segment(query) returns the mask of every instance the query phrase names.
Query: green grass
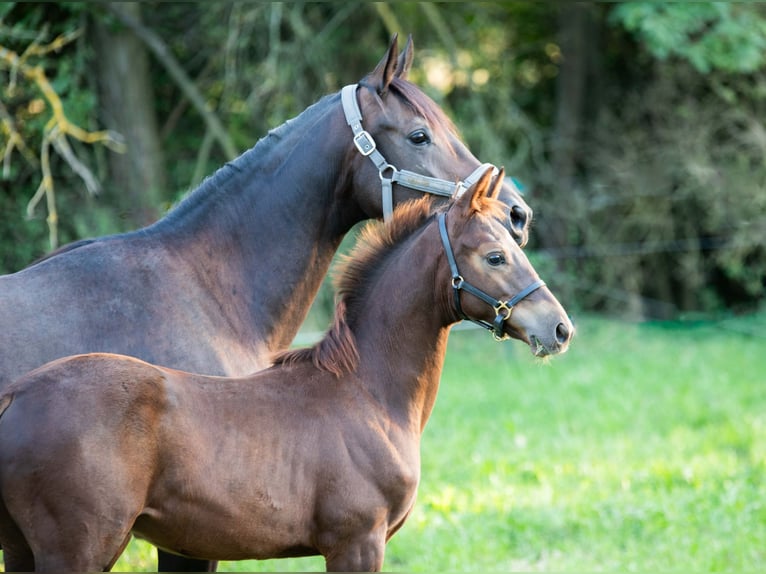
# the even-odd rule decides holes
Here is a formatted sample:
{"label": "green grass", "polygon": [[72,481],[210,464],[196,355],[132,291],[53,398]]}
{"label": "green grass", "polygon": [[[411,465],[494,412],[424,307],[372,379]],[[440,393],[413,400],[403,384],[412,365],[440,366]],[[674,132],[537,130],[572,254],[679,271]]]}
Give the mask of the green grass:
{"label": "green grass", "polygon": [[[440,394],[422,443],[422,476],[417,505],[407,523],[388,544],[384,569],[406,571],[738,571],[756,571],[766,563],[766,315],[726,323],[726,331],[717,323],[633,324],[594,318],[583,319],[569,353],[544,363],[534,359],[526,347],[517,342],[497,344],[484,331],[458,331],[451,338]],[[222,563],[219,570],[323,570],[322,558]],[[116,566],[116,570],[154,569],[154,550],[134,541]],[[744,335],[729,328],[755,332],[755,336]]]}

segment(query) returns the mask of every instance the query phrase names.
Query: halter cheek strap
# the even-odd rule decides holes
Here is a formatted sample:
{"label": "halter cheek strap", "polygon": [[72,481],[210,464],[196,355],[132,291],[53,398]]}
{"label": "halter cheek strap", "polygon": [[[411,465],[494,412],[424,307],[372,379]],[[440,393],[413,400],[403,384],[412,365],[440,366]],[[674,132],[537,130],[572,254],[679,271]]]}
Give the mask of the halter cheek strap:
{"label": "halter cheek strap", "polygon": [[353,141],[360,154],[371,159],[378,170],[382,188],[382,201],[384,220],[388,222],[393,212],[393,183],[422,192],[447,197],[458,197],[479,180],[482,174],[489,168],[493,168],[493,175],[498,175],[498,170],[493,164],[485,163],[476,168],[471,174],[462,181],[456,182],[419,174],[408,170],[399,170],[394,166],[388,163],[377,147],[376,143],[372,135],[363,128],[361,111],[358,104],[356,95],[358,84],[344,86],[341,91],[342,106],[346,120],[354,135]]}
{"label": "halter cheek strap", "polygon": [[[462,319],[469,320],[493,332],[493,337],[498,341],[510,338],[504,331],[504,324],[506,320],[510,319],[514,306],[519,302],[541,287],[545,285],[545,281],[539,280],[532,283],[510,299],[505,301],[498,300],[464,280],[459,271],[446,228],[446,211],[438,214],[438,222],[441,240],[446,254],[452,277],[451,282],[457,314]],[[490,305],[495,311],[495,318],[492,323],[479,319],[469,317],[463,312],[460,297],[460,291],[466,291]]]}

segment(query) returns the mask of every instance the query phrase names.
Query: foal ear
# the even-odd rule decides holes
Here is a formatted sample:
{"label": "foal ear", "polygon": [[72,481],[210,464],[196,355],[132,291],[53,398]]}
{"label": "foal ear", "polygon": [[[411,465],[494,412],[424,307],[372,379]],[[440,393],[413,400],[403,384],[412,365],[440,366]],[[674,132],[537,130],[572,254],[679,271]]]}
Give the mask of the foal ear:
{"label": "foal ear", "polygon": [[490,186],[493,176],[493,167],[488,167],[476,183],[469,188],[457,201],[461,208],[465,217],[468,217],[474,213],[482,211],[483,205],[483,201],[490,190]]}
{"label": "foal ear", "polygon": [[493,198],[497,198],[501,190],[503,185],[505,172],[503,166],[499,170],[498,174],[495,178],[492,188],[492,190],[488,193],[488,197]]}
{"label": "foal ear", "polygon": [[381,97],[385,95],[394,76],[399,67],[397,62],[398,44],[398,36],[395,32],[393,36],[386,55],[380,61],[368,77],[368,81]]}
{"label": "foal ear", "polygon": [[411,33],[408,37],[404,50],[400,54],[398,58],[396,70],[394,76],[406,80],[412,64],[414,55],[414,49],[412,36]]}

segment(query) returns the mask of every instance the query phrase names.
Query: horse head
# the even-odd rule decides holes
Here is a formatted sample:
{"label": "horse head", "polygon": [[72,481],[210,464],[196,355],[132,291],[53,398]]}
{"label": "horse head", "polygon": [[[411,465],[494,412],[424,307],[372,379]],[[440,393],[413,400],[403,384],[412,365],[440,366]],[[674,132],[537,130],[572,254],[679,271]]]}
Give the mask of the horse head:
{"label": "horse head", "polygon": [[566,351],[575,330],[564,309],[540,278],[519,245],[512,241],[504,225],[503,204],[496,199],[503,188],[503,170],[493,179],[492,170],[487,170],[475,184],[447,210],[438,215],[442,242],[451,274],[451,302],[459,318],[471,320],[493,331],[496,339],[515,338],[527,342],[534,354],[541,357]]}
{"label": "horse head", "polygon": [[[353,188],[360,206],[369,218],[383,212],[385,217],[390,214],[394,199],[398,203],[417,197],[425,192],[452,198],[459,195],[474,183],[490,164],[482,164],[462,142],[454,125],[436,103],[407,79],[413,58],[413,44],[410,36],[403,51],[399,55],[395,35],[387,52],[375,68],[356,85],[346,86],[343,90],[343,104],[347,122],[353,132],[352,159]],[[505,204],[505,226],[517,242],[523,246],[527,241],[532,212],[512,183],[504,182],[498,192],[498,199]],[[380,188],[380,193],[369,192]]]}

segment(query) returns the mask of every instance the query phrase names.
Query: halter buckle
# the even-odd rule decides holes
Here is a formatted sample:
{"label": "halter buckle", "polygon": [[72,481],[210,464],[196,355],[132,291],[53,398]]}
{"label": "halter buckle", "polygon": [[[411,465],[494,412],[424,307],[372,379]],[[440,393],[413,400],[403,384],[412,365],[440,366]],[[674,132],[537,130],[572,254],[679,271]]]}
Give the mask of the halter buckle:
{"label": "halter buckle", "polygon": [[376,143],[373,137],[365,130],[363,130],[354,136],[353,141],[360,154],[365,157],[370,155],[376,150]]}

